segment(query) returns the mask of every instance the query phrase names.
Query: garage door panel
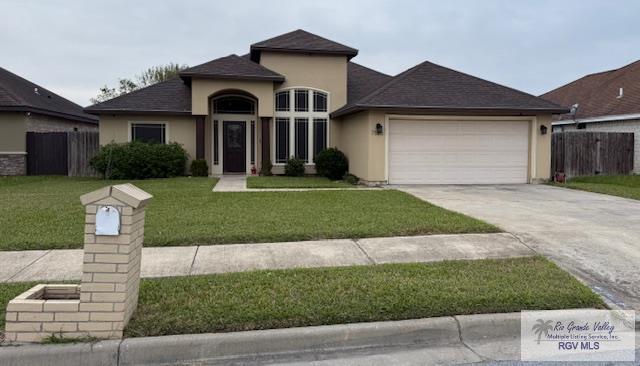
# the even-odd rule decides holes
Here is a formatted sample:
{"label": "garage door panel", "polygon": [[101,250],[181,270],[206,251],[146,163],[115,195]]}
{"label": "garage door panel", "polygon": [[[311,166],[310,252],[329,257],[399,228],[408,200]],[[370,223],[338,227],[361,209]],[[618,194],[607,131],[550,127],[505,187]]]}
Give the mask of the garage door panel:
{"label": "garage door panel", "polygon": [[528,121],[435,121],[413,120],[391,120],[389,142],[389,182],[399,184],[482,184],[505,183],[523,183],[527,182],[528,156]]}

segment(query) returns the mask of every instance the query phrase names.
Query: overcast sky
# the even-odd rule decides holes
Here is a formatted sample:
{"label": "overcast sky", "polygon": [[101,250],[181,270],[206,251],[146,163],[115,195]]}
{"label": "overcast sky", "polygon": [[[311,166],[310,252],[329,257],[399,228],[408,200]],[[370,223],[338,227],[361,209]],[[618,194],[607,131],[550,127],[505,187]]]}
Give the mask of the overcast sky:
{"label": "overcast sky", "polygon": [[131,77],[150,66],[173,62],[193,66],[230,53],[245,54],[252,43],[300,28],[358,49],[360,54],[353,61],[392,75],[426,60],[538,95],[587,74],[623,66],[640,58],[640,1],[488,1],[424,1],[333,0],[313,1],[242,1],[188,1],[108,1],[0,0],[0,66],[85,106],[103,84],[114,86],[120,77]]}

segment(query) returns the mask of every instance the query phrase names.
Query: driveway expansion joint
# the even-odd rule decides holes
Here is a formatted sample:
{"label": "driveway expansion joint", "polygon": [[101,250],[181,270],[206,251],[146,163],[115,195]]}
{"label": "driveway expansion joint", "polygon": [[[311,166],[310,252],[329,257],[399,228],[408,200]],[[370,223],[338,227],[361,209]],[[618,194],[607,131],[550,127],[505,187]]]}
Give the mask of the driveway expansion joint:
{"label": "driveway expansion joint", "polygon": [[42,259],[43,258],[47,255],[52,252],[52,249],[50,249],[45,251],[42,255],[32,261],[16,272],[10,277],[5,280],[4,282],[9,282],[20,274],[26,270],[35,263]]}
{"label": "driveway expansion joint", "polygon": [[352,239],[352,241],[355,245],[363,254],[372,265],[374,265],[378,264],[364,249],[359,243],[358,239]]}

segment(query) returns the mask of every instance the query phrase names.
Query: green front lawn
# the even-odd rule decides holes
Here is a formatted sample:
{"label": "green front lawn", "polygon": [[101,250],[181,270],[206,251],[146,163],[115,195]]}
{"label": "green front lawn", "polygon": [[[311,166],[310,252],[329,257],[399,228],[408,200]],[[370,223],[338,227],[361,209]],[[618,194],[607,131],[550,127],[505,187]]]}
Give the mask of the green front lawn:
{"label": "green front lawn", "polygon": [[[293,241],[329,238],[353,238],[404,235],[492,232],[500,231],[496,227],[473,218],[434,206],[403,192],[392,190],[352,190],[289,192],[210,192],[216,180],[205,178],[175,178],[132,182],[155,196],[148,207],[145,231],[145,246],[156,246]],[[84,216],[79,196],[108,184],[119,183],[90,179],[76,179],[61,177],[19,177],[0,179],[0,250],[82,248]]]}
{"label": "green front lawn", "polygon": [[596,176],[572,178],[563,184],[558,183],[554,183],[556,186],[575,189],[618,196],[633,199],[640,200],[640,175],[626,175],[622,176]]}
{"label": "green front lawn", "polygon": [[356,188],[358,187],[343,181],[332,181],[327,178],[314,176],[298,177],[276,176],[253,176],[247,178],[247,188],[262,189],[295,188]]}
{"label": "green front lawn", "polygon": [[[541,257],[494,260],[458,261],[423,264],[398,264],[328,268],[279,270],[142,280],[138,309],[125,331],[128,337],[236,331],[361,322],[409,319],[462,314],[513,312],[524,310],[605,307],[601,299],[588,288],[547,260]],[[0,312],[4,310],[9,300],[30,287],[32,283],[0,284]],[[0,328],[5,315],[0,313]]]}

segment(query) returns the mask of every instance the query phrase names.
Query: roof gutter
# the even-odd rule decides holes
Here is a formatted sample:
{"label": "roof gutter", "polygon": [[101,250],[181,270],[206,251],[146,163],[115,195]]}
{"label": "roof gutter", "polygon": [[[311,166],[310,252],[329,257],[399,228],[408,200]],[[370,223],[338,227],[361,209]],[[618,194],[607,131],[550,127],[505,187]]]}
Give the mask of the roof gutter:
{"label": "roof gutter", "polygon": [[115,109],[84,109],[85,113],[96,115],[104,114],[123,115],[143,115],[147,114],[154,115],[166,115],[189,116],[193,115],[191,111],[182,111],[160,110],[137,110]]}
{"label": "roof gutter", "polygon": [[627,120],[640,119],[640,113],[636,113],[634,114],[614,115],[602,116],[583,118],[572,120],[564,120],[552,122],[552,125],[567,125],[581,123],[588,123],[605,122]]}
{"label": "roof gutter", "polygon": [[196,78],[213,79],[236,80],[246,80],[263,81],[284,82],[285,80],[284,76],[273,76],[251,75],[230,75],[218,74],[194,73],[190,72],[188,73],[180,73],[179,75],[184,81],[186,77],[187,78]]}
{"label": "roof gutter", "polygon": [[95,119],[93,119],[89,116],[86,117],[44,109],[28,106],[0,106],[0,111],[6,111],[25,112],[36,113],[51,116],[63,118],[79,122],[96,124],[99,122]]}
{"label": "roof gutter", "polygon": [[334,118],[369,109],[391,111],[398,111],[418,113],[430,112],[435,114],[467,113],[477,113],[486,114],[488,113],[506,115],[512,114],[533,115],[542,113],[559,114],[564,114],[570,111],[565,108],[515,108],[475,107],[447,107],[421,106],[367,105],[359,105],[355,104],[342,110],[338,110],[329,115]]}

